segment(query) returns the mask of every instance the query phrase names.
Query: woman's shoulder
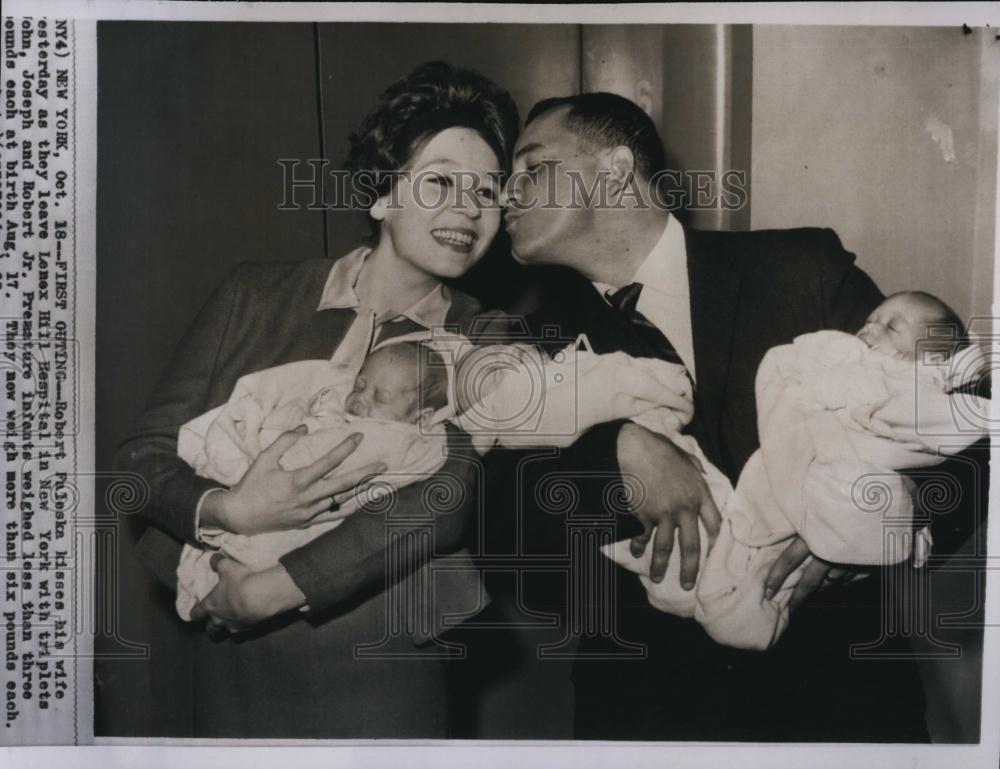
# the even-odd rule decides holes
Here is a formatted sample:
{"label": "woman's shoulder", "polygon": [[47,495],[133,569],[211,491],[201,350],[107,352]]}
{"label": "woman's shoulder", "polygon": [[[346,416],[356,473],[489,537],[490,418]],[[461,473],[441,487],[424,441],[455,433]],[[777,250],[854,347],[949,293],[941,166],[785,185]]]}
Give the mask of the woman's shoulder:
{"label": "woman's shoulder", "polygon": [[219,286],[215,295],[215,302],[226,301],[231,309],[237,312],[243,311],[255,314],[265,312],[270,307],[285,313],[292,302],[296,306],[318,306],[327,279],[334,261],[324,258],[311,258],[302,260],[248,261],[237,264]]}
{"label": "woman's shoulder", "polygon": [[226,279],[250,291],[273,291],[279,289],[284,285],[291,287],[301,284],[316,285],[321,289],[335,261],[322,257],[299,260],[247,261],[238,264]]}

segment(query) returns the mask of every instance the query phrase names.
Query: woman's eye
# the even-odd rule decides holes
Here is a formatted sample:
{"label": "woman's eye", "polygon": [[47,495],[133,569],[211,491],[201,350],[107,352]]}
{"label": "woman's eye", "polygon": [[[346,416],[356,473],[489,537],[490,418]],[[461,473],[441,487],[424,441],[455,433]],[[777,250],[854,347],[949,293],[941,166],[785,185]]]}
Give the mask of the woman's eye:
{"label": "woman's eye", "polygon": [[485,188],[478,191],[477,193],[479,200],[482,204],[489,205],[496,203],[497,199],[497,194],[493,189]]}
{"label": "woman's eye", "polygon": [[444,186],[451,186],[452,182],[450,178],[440,174],[432,174],[427,177],[427,180],[436,184]]}

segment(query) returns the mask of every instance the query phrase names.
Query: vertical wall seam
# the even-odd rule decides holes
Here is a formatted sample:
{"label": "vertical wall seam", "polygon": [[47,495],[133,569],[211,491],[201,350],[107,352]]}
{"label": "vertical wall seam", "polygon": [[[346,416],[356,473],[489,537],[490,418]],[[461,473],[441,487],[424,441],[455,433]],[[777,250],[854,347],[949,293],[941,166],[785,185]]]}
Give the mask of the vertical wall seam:
{"label": "vertical wall seam", "polygon": [[724,212],[725,229],[740,230],[751,230],[752,200],[753,113],[753,30],[745,25],[728,25],[726,44],[728,52],[726,77],[728,92],[726,96],[726,120],[724,125],[725,139],[727,143],[725,154],[728,169],[743,169],[746,174],[746,201],[743,208]]}
{"label": "vertical wall seam", "polygon": [[[322,56],[319,23],[313,21],[314,55],[316,94],[317,121],[319,136],[319,155],[320,159],[326,159],[325,142],[325,129],[323,99],[323,83]],[[329,249],[328,220],[328,213],[322,203],[325,199],[325,193],[321,198],[322,233],[323,253],[325,257],[330,258]],[[325,190],[325,163],[320,168],[320,173],[324,175],[319,185],[321,190]]]}
{"label": "vertical wall seam", "polygon": [[733,29],[732,39],[733,51],[730,63],[732,70],[730,78],[732,93],[730,136],[732,151],[733,168],[738,168],[741,162],[746,172],[746,202],[742,211],[735,211],[731,221],[733,230],[751,230],[752,204],[753,122],[753,28],[737,24]]}

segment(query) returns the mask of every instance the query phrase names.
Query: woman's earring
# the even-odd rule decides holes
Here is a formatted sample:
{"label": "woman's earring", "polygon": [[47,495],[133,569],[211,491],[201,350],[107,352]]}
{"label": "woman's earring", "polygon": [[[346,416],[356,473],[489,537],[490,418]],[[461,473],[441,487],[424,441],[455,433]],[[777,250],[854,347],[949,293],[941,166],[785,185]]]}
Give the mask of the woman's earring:
{"label": "woman's earring", "polygon": [[387,207],[382,198],[379,198],[371,208],[369,212],[371,217],[377,221],[383,221],[387,212]]}

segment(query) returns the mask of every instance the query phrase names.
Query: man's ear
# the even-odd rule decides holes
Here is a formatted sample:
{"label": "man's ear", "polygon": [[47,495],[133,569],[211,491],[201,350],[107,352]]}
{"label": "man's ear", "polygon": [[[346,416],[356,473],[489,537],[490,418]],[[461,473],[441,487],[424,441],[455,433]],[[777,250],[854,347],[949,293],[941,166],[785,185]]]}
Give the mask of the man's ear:
{"label": "man's ear", "polygon": [[630,182],[630,178],[634,175],[636,164],[633,152],[627,146],[617,146],[611,153],[609,160],[609,171],[608,190],[609,196],[618,195]]}

